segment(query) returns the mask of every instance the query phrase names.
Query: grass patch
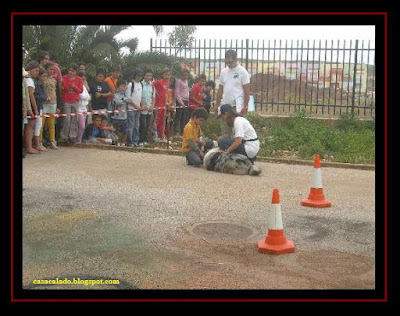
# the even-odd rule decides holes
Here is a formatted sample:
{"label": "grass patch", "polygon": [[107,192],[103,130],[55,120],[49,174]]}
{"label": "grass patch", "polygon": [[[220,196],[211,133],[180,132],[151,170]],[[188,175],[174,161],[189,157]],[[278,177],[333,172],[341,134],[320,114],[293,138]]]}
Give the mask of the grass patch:
{"label": "grass patch", "polygon": [[[268,118],[262,117],[256,113],[249,113],[248,118],[256,130],[261,143],[259,156],[270,157],[288,158],[312,160],[315,154],[319,154],[321,158],[330,161],[349,163],[370,164],[375,164],[375,120],[364,121],[346,114],[339,117],[335,124],[328,124],[323,120],[308,118],[305,111],[299,111],[291,117],[283,119],[277,118]],[[220,120],[210,115],[208,120],[203,124],[203,130],[205,135],[215,138],[221,135]]]}

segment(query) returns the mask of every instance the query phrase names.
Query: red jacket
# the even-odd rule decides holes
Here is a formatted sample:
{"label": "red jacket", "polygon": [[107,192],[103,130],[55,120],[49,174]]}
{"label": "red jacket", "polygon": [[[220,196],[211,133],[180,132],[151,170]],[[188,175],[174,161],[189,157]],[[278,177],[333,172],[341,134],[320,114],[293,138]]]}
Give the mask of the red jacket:
{"label": "red jacket", "polygon": [[189,104],[191,108],[195,108],[199,106],[198,104],[190,100],[190,98],[193,98],[198,101],[202,101],[203,93],[203,86],[197,83],[193,86],[193,87],[190,93],[189,102]]}
{"label": "red jacket", "polygon": [[[62,79],[62,98],[64,103],[72,103],[79,102],[79,94],[83,92],[83,81],[81,77],[77,76],[73,77],[72,79],[69,75],[65,75]],[[71,86],[74,84],[74,87]]]}

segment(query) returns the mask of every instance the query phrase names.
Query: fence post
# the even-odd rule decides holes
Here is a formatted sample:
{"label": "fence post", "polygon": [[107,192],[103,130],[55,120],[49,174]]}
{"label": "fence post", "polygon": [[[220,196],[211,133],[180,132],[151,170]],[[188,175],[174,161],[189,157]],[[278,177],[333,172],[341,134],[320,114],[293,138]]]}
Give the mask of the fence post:
{"label": "fence post", "polygon": [[249,43],[249,39],[246,39],[246,51],[245,64],[245,68],[247,71],[248,67],[248,51]]}
{"label": "fence post", "polygon": [[357,67],[358,46],[358,40],[356,40],[355,47],[355,56],[353,74],[353,81],[352,102],[351,113],[352,119],[354,116],[355,98],[356,83]]}
{"label": "fence post", "polygon": [[153,40],[154,39],[150,38],[150,52],[154,51],[153,50]]}

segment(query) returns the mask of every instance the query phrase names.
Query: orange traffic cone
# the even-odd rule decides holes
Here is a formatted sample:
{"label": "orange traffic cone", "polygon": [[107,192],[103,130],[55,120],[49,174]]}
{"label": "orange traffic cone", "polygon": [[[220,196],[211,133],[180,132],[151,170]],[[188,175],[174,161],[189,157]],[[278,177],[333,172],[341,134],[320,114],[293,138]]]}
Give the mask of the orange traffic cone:
{"label": "orange traffic cone", "polygon": [[307,199],[302,199],[301,205],[306,206],[314,207],[318,208],[329,207],[331,206],[331,202],[325,198],[324,193],[323,195],[322,177],[320,161],[320,156],[315,154],[314,159],[314,172],[311,183],[311,187],[309,195]]}
{"label": "orange traffic cone", "polygon": [[266,252],[277,255],[282,254],[294,252],[295,249],[293,241],[287,239],[283,231],[283,227],[279,194],[279,189],[273,189],[273,193],[269,219],[268,229],[268,234],[265,240],[258,241],[258,252]]}

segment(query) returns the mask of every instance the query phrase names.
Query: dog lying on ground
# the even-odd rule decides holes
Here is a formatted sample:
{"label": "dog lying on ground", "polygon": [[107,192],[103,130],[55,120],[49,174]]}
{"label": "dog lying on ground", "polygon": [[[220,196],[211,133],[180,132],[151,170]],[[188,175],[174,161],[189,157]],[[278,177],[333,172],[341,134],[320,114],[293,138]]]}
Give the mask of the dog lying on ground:
{"label": "dog lying on ground", "polygon": [[222,151],[219,147],[215,147],[208,151],[205,155],[203,159],[203,165],[207,170],[225,173],[231,174],[242,175],[259,175],[261,172],[261,168],[252,164],[248,157],[241,154],[235,153],[229,153]]}

